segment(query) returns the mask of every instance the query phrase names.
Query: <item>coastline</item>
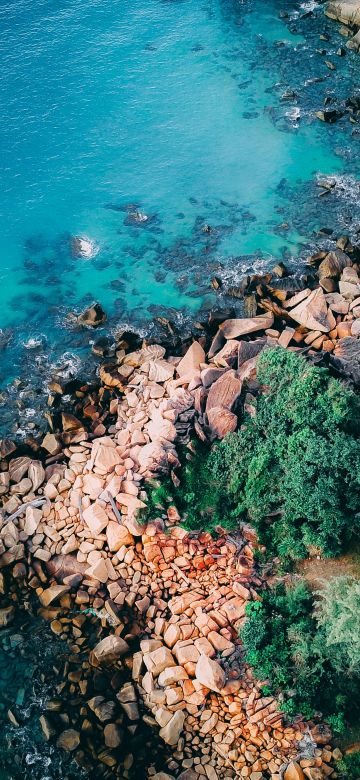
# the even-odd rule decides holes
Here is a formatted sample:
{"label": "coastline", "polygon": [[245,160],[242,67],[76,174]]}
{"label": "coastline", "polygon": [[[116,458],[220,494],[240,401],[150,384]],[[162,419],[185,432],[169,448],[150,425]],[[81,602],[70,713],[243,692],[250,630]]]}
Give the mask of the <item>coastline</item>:
{"label": "coastline", "polygon": [[[156,732],[166,747],[162,763],[149,762],[150,775],[161,780],[167,775],[196,780],[200,762],[207,778],[242,776],[257,780],[270,770],[272,780],[290,779],[291,760],[308,771],[306,777],[319,777],[320,768],[335,777],[329,729],[301,720],[289,724],[274,698],[262,694],[262,684],[256,682],[242,658],[239,633],[248,600],[257,599],[262,580],[253,564],[257,537],[249,527],[242,527],[235,539],[219,528],[214,537],[205,532],[187,533],[174,505],[159,509],[159,516],[144,518],[150,485],[170,472],[175,485],[179,477],[179,444],[191,455],[191,437],[212,442],[241,425],[243,407],[251,408],[258,356],[264,348],[277,346],[301,352],[317,364],[324,363],[353,382],[359,382],[360,284],[356,250],[345,237],[339,237],[337,250],[312,257],[320,280],[307,288],[286,275],[286,268],[279,266],[276,273],[246,279],[242,287],[246,318],[229,319],[213,312],[208,334],[202,328],[196,342],[182,344],[182,356],[173,354],[169,346],[139,344],[138,339],[117,345],[116,357],[99,368],[100,384],[90,392],[75,388],[77,417],[68,413],[58,417],[63,429],[48,433],[32,452],[3,439],[1,477],[3,507],[1,568],[16,581],[27,581],[39,602],[39,614],[48,620],[54,633],[66,639],[70,625],[80,643],[71,641],[72,659],[88,642],[81,624],[96,626],[99,640],[85,651],[85,680],[115,661],[114,695],[87,700],[88,685],[80,672],[69,678],[71,694],[84,697],[84,718],[94,725],[85,728],[75,712],[63,734],[50,736],[81,761],[88,749],[87,730],[95,728],[99,739],[105,741],[98,765],[131,778],[131,768],[118,763],[123,741],[142,733],[143,724]],[[3,622],[12,617],[4,608],[1,613]],[[70,617],[75,609],[83,613]]]}

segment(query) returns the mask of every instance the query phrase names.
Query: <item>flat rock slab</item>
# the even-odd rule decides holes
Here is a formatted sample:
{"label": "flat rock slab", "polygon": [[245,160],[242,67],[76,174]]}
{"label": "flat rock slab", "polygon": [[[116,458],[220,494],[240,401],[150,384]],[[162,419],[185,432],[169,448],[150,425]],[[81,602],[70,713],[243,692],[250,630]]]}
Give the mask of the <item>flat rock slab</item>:
{"label": "flat rock slab", "polygon": [[316,330],[326,333],[335,328],[336,322],[333,314],[328,308],[324,293],[321,288],[317,288],[303,301],[290,311],[290,315],[292,319],[311,330]]}
{"label": "flat rock slab", "polygon": [[219,329],[225,338],[226,340],[235,338],[255,332],[271,328],[274,322],[274,317],[272,313],[256,316],[251,318],[233,319],[225,320],[219,327]]}
{"label": "flat rock slab", "polygon": [[236,430],[238,423],[238,416],[224,407],[212,407],[208,413],[208,423],[211,433],[211,438],[223,439],[229,432],[233,432]]}

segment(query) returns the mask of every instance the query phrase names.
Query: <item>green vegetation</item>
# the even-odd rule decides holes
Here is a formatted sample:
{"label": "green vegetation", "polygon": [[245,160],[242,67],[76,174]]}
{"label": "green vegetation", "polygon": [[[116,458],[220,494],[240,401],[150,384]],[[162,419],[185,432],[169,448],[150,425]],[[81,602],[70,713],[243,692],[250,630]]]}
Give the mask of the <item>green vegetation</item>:
{"label": "green vegetation", "polygon": [[339,777],[343,780],[359,780],[360,776],[360,752],[356,750],[356,752],[345,755],[341,760],[337,762],[337,769]]}
{"label": "green vegetation", "polygon": [[358,618],[360,603],[359,599],[360,585],[358,581],[340,577],[329,582],[317,596],[316,607],[313,609],[313,596],[302,581],[296,586],[279,583],[275,588],[264,590],[262,602],[251,602],[247,608],[247,617],[241,632],[247,660],[259,678],[266,681],[269,691],[284,698],[282,707],[290,716],[300,712],[308,718],[312,717],[315,711],[321,710],[335,731],[342,732],[345,727],[345,721],[359,714],[360,666]]}
{"label": "green vegetation", "polygon": [[332,378],[327,370],[312,366],[297,354],[279,348],[266,350],[259,357],[257,377],[264,390],[258,394],[255,417],[246,416],[239,432],[228,435],[211,449],[201,447],[194,458],[186,463],[181,475],[181,487],[170,491],[182,514],[189,529],[214,529],[217,525],[235,529],[241,519],[253,523],[270,554],[280,555],[284,559],[299,559],[312,554],[333,555],[338,553],[354,534],[360,531],[360,516],[356,515],[360,502],[360,483],[359,400],[355,393],[339,381]]}

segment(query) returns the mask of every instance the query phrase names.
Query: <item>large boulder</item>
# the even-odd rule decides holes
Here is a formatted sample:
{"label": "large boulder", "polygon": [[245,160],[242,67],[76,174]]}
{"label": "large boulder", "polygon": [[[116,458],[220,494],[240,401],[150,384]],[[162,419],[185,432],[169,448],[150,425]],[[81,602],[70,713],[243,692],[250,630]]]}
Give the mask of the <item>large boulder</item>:
{"label": "large boulder", "polygon": [[80,325],[87,327],[96,328],[103,324],[106,319],[106,314],[102,307],[100,303],[94,303],[86,309],[78,316],[77,320]]}
{"label": "large boulder", "polygon": [[305,780],[305,776],[301,767],[296,761],[292,761],[285,770],[284,775],[284,780]]}
{"label": "large boulder", "polygon": [[331,361],[336,368],[337,368],[353,379],[357,384],[360,383],[360,339],[354,336],[349,336],[340,339],[336,344],[334,351],[331,357]]}
{"label": "large boulder", "polygon": [[238,416],[224,407],[213,407],[208,413],[208,424],[210,431],[210,435],[211,439],[223,439],[229,432],[233,432],[236,430],[238,423]]}
{"label": "large boulder", "polygon": [[219,663],[213,660],[204,654],[201,654],[199,659],[197,662],[195,672],[196,679],[207,688],[219,693],[224,686],[226,681],[225,673]]}
{"label": "large boulder", "polygon": [[328,307],[324,293],[320,287],[311,292],[309,296],[289,312],[292,319],[311,330],[317,330],[326,333],[334,329],[336,325],[336,321],[332,312]]}
{"label": "large boulder", "polygon": [[274,317],[272,313],[261,315],[249,318],[225,320],[219,327],[219,329],[226,340],[231,339],[235,339],[241,336],[262,330],[265,330],[272,327],[274,321]]}
{"label": "large boulder", "polygon": [[345,24],[360,25],[360,4],[359,0],[333,0],[332,2],[328,2],[325,9],[325,14],[329,17]]}
{"label": "large boulder", "polygon": [[128,644],[122,638],[115,635],[109,635],[103,639],[94,647],[92,652],[95,659],[101,664],[110,664],[115,662],[118,660],[128,652],[129,648]]}
{"label": "large boulder", "polygon": [[182,359],[178,365],[176,370],[179,376],[184,376],[195,372],[199,370],[200,364],[205,362],[205,354],[204,350],[198,341],[194,341],[191,345]]}
{"label": "large boulder", "polygon": [[206,406],[206,412],[208,415],[211,409],[219,407],[232,411],[236,404],[240,396],[242,388],[242,383],[234,370],[228,370],[217,379],[210,388],[208,395]]}

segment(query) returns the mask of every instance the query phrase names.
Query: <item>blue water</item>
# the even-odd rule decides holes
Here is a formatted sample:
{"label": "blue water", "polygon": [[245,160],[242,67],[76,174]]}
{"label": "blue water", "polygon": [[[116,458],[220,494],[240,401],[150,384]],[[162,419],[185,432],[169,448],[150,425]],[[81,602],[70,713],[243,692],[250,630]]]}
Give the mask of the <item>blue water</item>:
{"label": "blue water", "polygon": [[[314,110],[321,108],[324,94],[350,87],[356,54],[337,61],[338,71],[330,74],[316,50],[320,29],[331,28],[330,55],[342,41],[333,23],[324,21],[322,8],[316,5],[313,20],[300,18],[308,6],[285,0],[131,0],[13,0],[0,3],[1,106],[0,143],[1,168],[0,207],[1,224],[0,309],[3,348],[0,380],[5,382],[40,365],[43,369],[64,352],[80,356],[90,337],[72,331],[65,317],[70,310],[77,312],[94,299],[103,303],[112,325],[142,321],[165,309],[186,314],[211,305],[216,299],[208,283],[213,271],[223,268],[224,275],[273,264],[273,258],[286,257],[296,263],[326,215],[316,196],[316,174],[356,173],[356,154],[346,153],[352,127],[328,127],[314,119]],[[100,250],[92,260],[74,259],[70,251],[70,235],[84,235],[95,241]],[[24,352],[22,342],[42,333],[40,354]],[[140,226],[129,224],[129,214],[137,208],[151,218]],[[290,86],[300,93],[299,103],[280,100],[283,92]],[[292,19],[286,24],[277,16],[285,8]],[[206,222],[215,229],[209,236],[201,231]],[[302,113],[298,122],[292,112],[297,105]],[[320,74],[325,81],[313,84],[310,79]],[[278,228],[286,220],[289,229]]]}

